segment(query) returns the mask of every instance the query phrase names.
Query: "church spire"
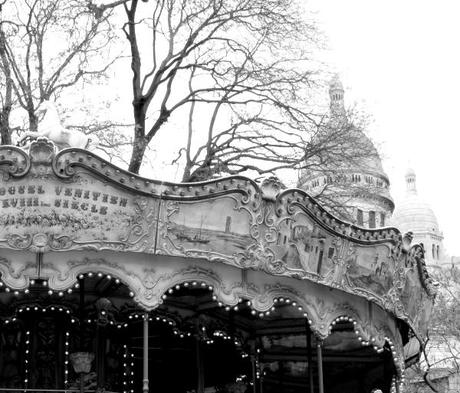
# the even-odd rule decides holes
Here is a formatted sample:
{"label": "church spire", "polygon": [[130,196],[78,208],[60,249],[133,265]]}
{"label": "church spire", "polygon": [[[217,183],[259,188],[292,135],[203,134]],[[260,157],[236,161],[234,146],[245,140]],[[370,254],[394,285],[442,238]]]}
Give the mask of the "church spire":
{"label": "church spire", "polygon": [[406,181],[406,193],[409,194],[417,194],[416,183],[416,175],[414,170],[410,168],[409,168],[406,173],[405,177]]}
{"label": "church spire", "polygon": [[334,115],[341,115],[341,116],[345,115],[344,96],[344,89],[341,81],[337,73],[330,82],[329,86],[330,106],[331,114]]}

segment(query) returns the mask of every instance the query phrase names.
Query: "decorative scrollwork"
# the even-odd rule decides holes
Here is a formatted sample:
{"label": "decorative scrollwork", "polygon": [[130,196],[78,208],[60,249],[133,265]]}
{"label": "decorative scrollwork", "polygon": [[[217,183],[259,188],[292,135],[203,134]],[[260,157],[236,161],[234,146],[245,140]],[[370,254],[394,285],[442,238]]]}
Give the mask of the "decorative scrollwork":
{"label": "decorative scrollwork", "polygon": [[32,246],[33,238],[30,234],[26,235],[23,235],[11,234],[7,236],[7,242],[10,247],[14,249],[20,249],[18,250],[30,248],[31,244]]}
{"label": "decorative scrollwork", "polygon": [[31,161],[29,155],[23,150],[19,148],[12,146],[0,146],[0,171],[2,167],[6,167],[6,175],[11,177],[18,178],[25,176],[29,172],[31,165]]}

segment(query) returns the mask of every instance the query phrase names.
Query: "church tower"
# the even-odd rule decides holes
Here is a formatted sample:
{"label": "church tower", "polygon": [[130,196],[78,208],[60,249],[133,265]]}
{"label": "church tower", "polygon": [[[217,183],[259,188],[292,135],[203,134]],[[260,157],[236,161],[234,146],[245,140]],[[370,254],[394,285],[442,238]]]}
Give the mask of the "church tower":
{"label": "church tower", "polygon": [[408,169],[405,175],[406,183],[406,192],[408,195],[411,194],[417,195],[416,182],[416,175],[414,170],[412,169]]}
{"label": "church tower", "polygon": [[341,116],[339,117],[345,116],[344,94],[344,90],[342,82],[340,80],[338,75],[336,74],[331,81],[329,85],[330,107],[331,114],[334,116]]}

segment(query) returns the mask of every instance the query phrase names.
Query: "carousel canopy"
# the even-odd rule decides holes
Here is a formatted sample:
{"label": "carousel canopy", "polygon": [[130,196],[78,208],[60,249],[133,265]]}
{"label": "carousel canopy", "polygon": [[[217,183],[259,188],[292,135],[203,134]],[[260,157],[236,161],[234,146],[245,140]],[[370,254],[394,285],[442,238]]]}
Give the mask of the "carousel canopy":
{"label": "carousel canopy", "polygon": [[[12,292],[27,290],[36,279],[45,279],[51,291],[65,291],[74,286],[79,276],[94,272],[119,278],[129,290],[133,300],[144,310],[155,310],[164,303],[167,291],[184,283],[198,283],[212,290],[212,300],[228,307],[236,307],[244,298],[256,313],[266,316],[280,299],[288,299],[308,322],[316,337],[324,341],[336,323],[348,323],[363,343],[378,348],[391,341],[396,365],[404,368],[404,346],[413,338],[424,339],[436,289],[425,269],[423,247],[411,244],[411,234],[402,235],[396,228],[364,229],[339,220],[327,212],[305,192],[297,189],[285,189],[275,177],[258,184],[247,178],[238,176],[197,183],[176,184],[143,178],[123,170],[88,151],[72,148],[57,152],[53,142],[40,137],[27,151],[11,146],[0,146],[0,269],[2,284]],[[187,302],[187,296],[178,294],[176,306]]]}

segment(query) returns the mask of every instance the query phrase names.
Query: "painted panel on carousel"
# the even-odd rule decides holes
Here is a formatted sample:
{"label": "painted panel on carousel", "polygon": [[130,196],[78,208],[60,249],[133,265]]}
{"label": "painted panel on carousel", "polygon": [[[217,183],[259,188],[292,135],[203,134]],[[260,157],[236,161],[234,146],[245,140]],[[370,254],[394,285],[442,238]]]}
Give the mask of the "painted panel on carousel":
{"label": "painted panel on carousel", "polygon": [[284,266],[284,268],[289,275],[297,275],[314,279],[316,281],[320,280],[326,272],[330,271],[333,266],[332,257],[330,251],[332,239],[326,231],[304,214],[298,214],[292,219],[285,219],[282,217],[271,226],[266,237],[269,247]]}
{"label": "painted panel on carousel", "polygon": [[31,146],[29,171],[21,176],[12,175],[9,167],[1,166],[3,180],[0,184],[0,244],[15,249],[50,250],[65,250],[79,248],[91,249],[144,250],[152,247],[154,240],[154,232],[156,228],[156,212],[154,200],[125,191],[88,173],[82,172],[67,177],[57,176],[51,167],[54,156],[54,146],[45,140]]}
{"label": "painted panel on carousel", "polygon": [[350,249],[346,269],[346,276],[347,284],[352,287],[361,288],[363,290],[380,297],[384,296],[393,286],[393,273],[395,269],[395,265],[394,261],[391,257],[391,253],[390,248],[386,245],[376,245],[372,247],[366,246],[358,246],[349,244]]}
{"label": "painted panel on carousel", "polygon": [[250,234],[254,222],[250,209],[243,203],[244,195],[230,193],[225,196],[199,201],[188,202],[182,201],[162,201],[162,211],[159,229],[159,240],[157,248],[158,253],[206,258],[206,259],[222,261],[237,265],[240,258],[255,240]]}
{"label": "painted panel on carousel", "polygon": [[277,259],[283,264],[285,272],[289,275],[309,278],[326,285],[359,292],[373,296],[382,297],[393,287],[393,273],[395,269],[395,263],[391,256],[391,243],[382,241],[371,244],[360,244],[351,240],[347,232],[346,236],[339,236],[328,228],[312,214],[308,214],[304,209],[296,209],[287,214],[277,214],[271,213],[271,224],[267,232],[270,236],[266,237],[269,249],[274,251]]}

